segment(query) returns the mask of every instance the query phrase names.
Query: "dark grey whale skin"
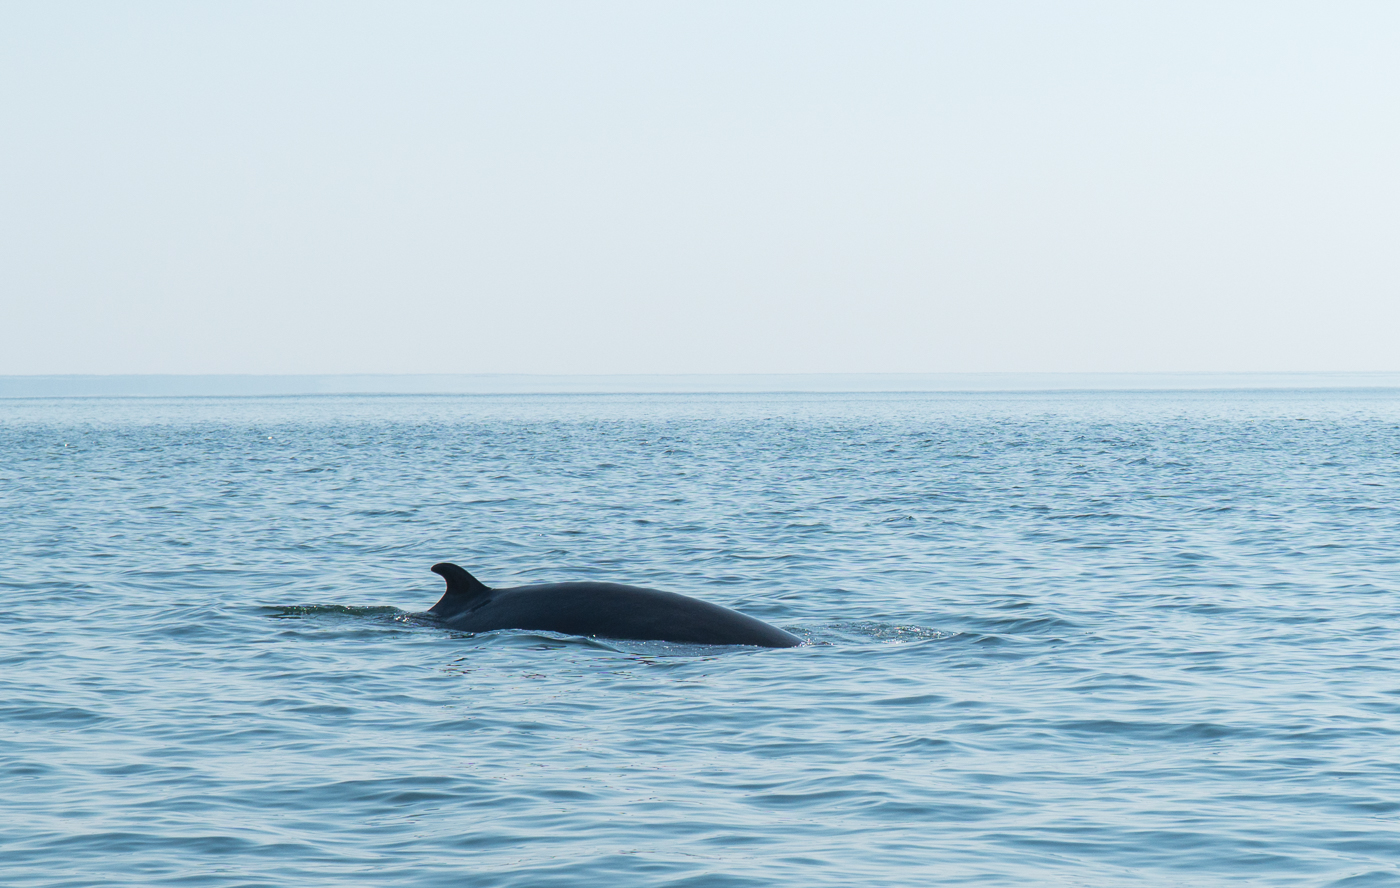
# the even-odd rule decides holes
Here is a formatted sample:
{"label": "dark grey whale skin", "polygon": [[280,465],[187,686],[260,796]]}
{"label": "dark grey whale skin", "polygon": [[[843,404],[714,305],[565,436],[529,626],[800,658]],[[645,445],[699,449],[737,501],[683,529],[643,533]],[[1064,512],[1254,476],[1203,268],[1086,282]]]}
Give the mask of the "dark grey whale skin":
{"label": "dark grey whale skin", "polygon": [[746,645],[779,648],[799,646],[802,642],[796,636],[736,611],[674,593],[613,583],[577,582],[533,585],[491,590],[456,564],[439,562],[430,569],[447,580],[447,590],[441,599],[427,612],[452,629],[474,632],[508,629],[551,631],[570,635],[714,645]]}

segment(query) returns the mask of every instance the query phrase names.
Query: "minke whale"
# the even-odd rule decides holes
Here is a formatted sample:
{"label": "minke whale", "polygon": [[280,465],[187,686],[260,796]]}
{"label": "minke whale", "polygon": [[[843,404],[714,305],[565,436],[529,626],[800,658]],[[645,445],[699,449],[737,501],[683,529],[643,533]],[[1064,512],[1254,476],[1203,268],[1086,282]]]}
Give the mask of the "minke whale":
{"label": "minke whale", "polygon": [[713,645],[747,645],[778,648],[800,646],[801,639],[783,630],[730,609],[671,592],[605,582],[573,582],[530,585],[499,589],[490,589],[457,564],[443,562],[430,568],[446,580],[446,593],[427,613],[451,629],[474,632],[508,629],[551,631],[569,635]]}

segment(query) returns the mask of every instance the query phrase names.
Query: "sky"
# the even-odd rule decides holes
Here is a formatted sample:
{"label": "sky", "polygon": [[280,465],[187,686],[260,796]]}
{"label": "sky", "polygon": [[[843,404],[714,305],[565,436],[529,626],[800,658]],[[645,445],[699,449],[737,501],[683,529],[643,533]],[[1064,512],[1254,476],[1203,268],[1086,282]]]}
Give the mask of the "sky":
{"label": "sky", "polygon": [[323,3],[0,2],[0,374],[1288,372],[1400,371],[1400,5],[1392,2],[955,2]]}

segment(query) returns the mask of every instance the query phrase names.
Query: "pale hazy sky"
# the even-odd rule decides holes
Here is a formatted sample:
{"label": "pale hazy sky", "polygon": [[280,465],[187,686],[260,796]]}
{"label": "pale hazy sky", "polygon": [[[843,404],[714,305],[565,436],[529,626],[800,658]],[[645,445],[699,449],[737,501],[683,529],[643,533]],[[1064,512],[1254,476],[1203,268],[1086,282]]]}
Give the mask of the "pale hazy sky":
{"label": "pale hazy sky", "polygon": [[1400,370],[1400,4],[1392,2],[524,3],[3,3],[0,7],[0,373],[518,373]]}

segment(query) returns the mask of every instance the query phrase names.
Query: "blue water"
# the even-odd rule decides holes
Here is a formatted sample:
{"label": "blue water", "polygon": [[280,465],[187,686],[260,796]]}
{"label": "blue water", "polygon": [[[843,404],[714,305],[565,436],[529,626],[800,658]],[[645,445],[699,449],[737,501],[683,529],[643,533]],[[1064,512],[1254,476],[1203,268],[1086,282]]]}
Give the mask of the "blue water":
{"label": "blue water", "polygon": [[[0,885],[429,886],[1400,885],[1400,393],[1267,391],[1172,393],[371,397],[0,400]],[[417,618],[442,590],[430,564],[456,560],[491,585],[601,578],[668,589],[724,604],[791,630],[810,643],[792,650],[703,648],[505,631],[470,637]]]}

